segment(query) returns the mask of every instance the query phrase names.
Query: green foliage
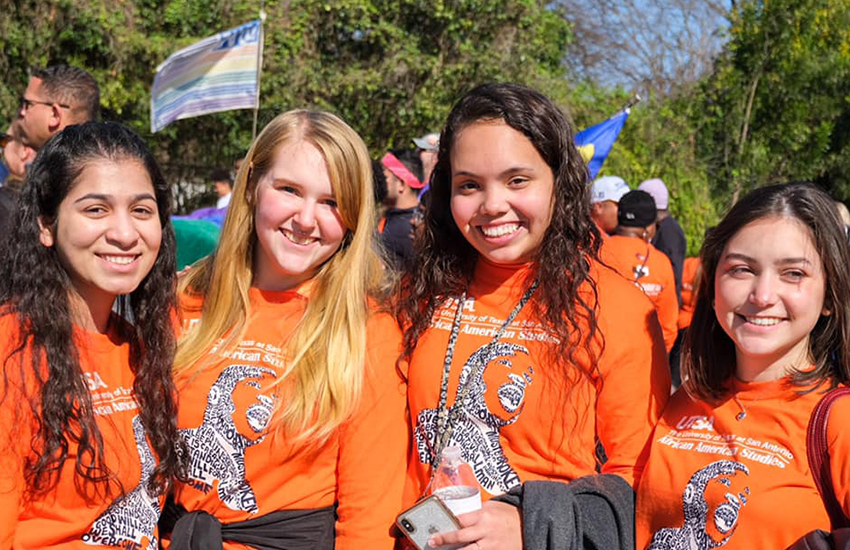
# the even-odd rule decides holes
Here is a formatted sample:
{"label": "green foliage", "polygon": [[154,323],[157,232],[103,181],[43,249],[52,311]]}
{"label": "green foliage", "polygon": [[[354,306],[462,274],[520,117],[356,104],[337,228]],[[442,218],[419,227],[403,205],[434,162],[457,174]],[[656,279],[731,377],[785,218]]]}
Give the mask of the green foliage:
{"label": "green foliage", "polygon": [[703,82],[699,116],[695,119],[700,126],[699,148],[707,163],[710,182],[715,193],[730,202],[750,189],[771,183],[793,180],[813,180],[829,189],[837,198],[850,199],[850,106],[847,91],[850,87],[850,4],[842,0],[749,0],[740,3],[731,16],[730,39],[724,52],[717,61],[714,73]]}
{"label": "green foliage", "polygon": [[[508,80],[535,86],[565,108],[579,130],[615,114],[630,97],[626,90],[605,88],[566,75],[563,60],[570,52],[571,32],[561,3],[525,0],[266,0],[267,19],[259,127],[284,110],[301,107],[326,109],[342,115],[362,136],[376,157],[386,148],[411,147],[410,137],[439,129],[452,103],[470,87],[485,81]],[[663,98],[647,98],[635,107],[601,173],[622,175],[633,188],[644,179],[661,177],[671,191],[671,210],[686,230],[690,254],[696,254],[705,231],[740,194],[770,182],[809,179],[826,186],[837,198],[850,199],[850,5],[845,0],[738,0],[730,16],[727,43],[710,74],[694,85],[682,85]],[[100,83],[105,117],[126,123],[147,138],[176,189],[179,209],[190,210],[210,200],[208,176],[213,167],[229,168],[250,146],[253,113],[245,109],[178,121],[156,134],[150,134],[149,95],[156,67],[177,49],[257,17],[257,0],[15,0],[9,9],[0,10],[0,70],[6,77],[0,87],[0,111],[11,121],[31,67],[64,62],[88,68]]]}
{"label": "green foliage", "polygon": [[[375,155],[389,147],[411,147],[411,137],[439,129],[455,98],[479,82],[494,80],[525,82],[557,97],[564,94],[562,57],[569,40],[569,28],[561,13],[538,0],[267,0],[264,7],[267,16],[259,127],[287,109],[306,107],[326,109],[338,113],[360,133]],[[0,60],[0,68],[7,77],[0,86],[0,112],[13,119],[18,97],[28,81],[28,68],[64,62],[87,68],[100,83],[105,117],[122,121],[146,137],[175,187],[181,211],[199,206],[193,198],[213,167],[229,168],[250,146],[253,112],[246,110],[225,112],[175,122],[155,135],[150,133],[149,97],[156,66],[179,48],[257,17],[259,2],[245,0],[62,0],[55,2],[16,2],[11,10],[0,11],[0,43],[5,54]]]}

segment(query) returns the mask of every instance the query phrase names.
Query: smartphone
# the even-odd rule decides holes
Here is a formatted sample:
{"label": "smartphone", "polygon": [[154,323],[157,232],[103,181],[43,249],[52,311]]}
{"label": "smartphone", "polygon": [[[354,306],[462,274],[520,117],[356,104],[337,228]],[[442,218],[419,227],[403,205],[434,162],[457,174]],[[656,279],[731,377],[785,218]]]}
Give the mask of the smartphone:
{"label": "smartphone", "polygon": [[427,545],[428,540],[433,534],[452,532],[460,529],[461,525],[455,516],[437,496],[431,495],[400,514],[396,520],[397,527],[402,531],[417,550],[455,550],[466,545],[464,544],[446,545],[434,548]]}

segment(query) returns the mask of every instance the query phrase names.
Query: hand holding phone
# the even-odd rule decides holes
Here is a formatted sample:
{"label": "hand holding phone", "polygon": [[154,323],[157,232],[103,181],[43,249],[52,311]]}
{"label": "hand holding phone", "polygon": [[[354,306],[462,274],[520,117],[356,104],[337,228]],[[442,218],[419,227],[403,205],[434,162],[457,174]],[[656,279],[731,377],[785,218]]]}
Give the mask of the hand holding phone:
{"label": "hand holding phone", "polygon": [[447,545],[434,548],[427,545],[428,540],[433,534],[451,532],[461,529],[459,521],[438,497],[431,495],[400,514],[396,520],[397,527],[402,531],[417,550],[456,550],[465,544]]}

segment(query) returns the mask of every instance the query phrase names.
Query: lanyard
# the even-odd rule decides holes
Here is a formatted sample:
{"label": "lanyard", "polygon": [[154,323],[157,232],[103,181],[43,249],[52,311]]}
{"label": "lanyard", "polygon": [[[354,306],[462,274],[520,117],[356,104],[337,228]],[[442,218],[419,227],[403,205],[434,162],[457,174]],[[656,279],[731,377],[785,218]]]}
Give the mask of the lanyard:
{"label": "lanyard", "polygon": [[[452,361],[462,319],[462,310],[467,295],[465,291],[459,299],[444,361],[440,395],[440,400],[436,425],[435,443],[432,448],[432,468],[439,466],[440,454],[450,440],[456,420],[461,413],[466,402],[471,385],[485,365],[481,364],[477,365],[475,371],[468,376],[466,383],[459,393],[457,400],[450,410],[447,406],[448,384]],[[538,282],[536,279],[529,287],[486,347],[489,348],[495,345],[529,300],[538,286]]]}

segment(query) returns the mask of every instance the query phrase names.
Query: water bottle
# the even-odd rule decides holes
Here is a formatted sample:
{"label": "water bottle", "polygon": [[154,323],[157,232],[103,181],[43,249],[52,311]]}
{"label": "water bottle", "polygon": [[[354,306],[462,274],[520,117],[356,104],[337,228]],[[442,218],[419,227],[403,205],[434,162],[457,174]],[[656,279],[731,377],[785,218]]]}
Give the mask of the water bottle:
{"label": "water bottle", "polygon": [[432,484],[432,493],[437,496],[456,516],[480,509],[482,505],[481,496],[477,480],[471,467],[462,457],[460,448],[456,446],[447,446],[442,450],[440,464],[435,474]]}

